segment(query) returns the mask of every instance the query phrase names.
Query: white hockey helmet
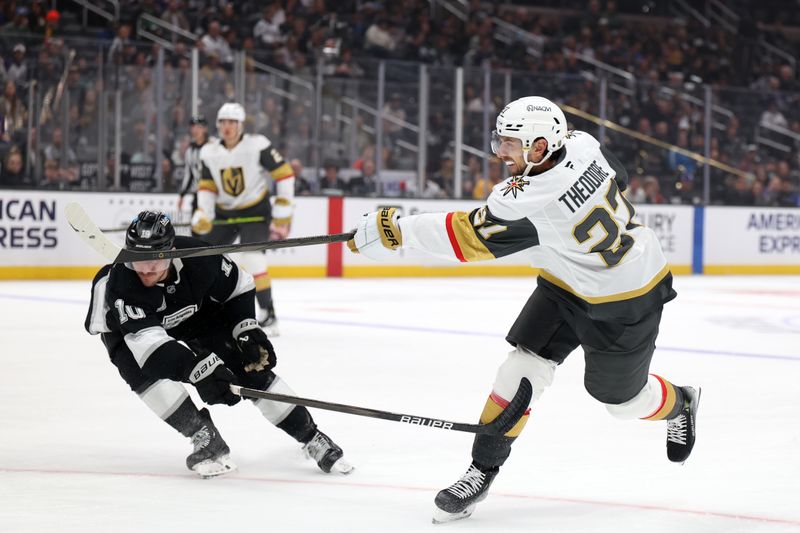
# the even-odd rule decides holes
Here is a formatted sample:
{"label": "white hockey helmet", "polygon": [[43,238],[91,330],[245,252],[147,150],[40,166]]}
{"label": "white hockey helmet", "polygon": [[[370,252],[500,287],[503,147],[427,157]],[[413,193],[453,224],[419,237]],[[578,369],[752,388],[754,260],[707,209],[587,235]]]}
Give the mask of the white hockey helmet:
{"label": "white hockey helmet", "polygon": [[[521,139],[525,162],[529,165],[525,170],[524,175],[534,166],[541,164],[563,146],[568,127],[565,115],[561,109],[551,101],[545,98],[537,96],[521,98],[510,103],[498,114],[496,122],[496,129],[493,133],[492,148],[495,155],[499,145],[496,138],[501,136]],[[535,140],[543,137],[548,142],[548,152],[540,162],[534,164],[528,160],[528,153]]]}
{"label": "white hockey helmet", "polygon": [[217,127],[219,130],[219,122],[222,120],[233,120],[240,123],[239,129],[240,133],[243,129],[246,116],[245,110],[241,104],[234,102],[230,102],[222,105],[218,111],[216,119]]}

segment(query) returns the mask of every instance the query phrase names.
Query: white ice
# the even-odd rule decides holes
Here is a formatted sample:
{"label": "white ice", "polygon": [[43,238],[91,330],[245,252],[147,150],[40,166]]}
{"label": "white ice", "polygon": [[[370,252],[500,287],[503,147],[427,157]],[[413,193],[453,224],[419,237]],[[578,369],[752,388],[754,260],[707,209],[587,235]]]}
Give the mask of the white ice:
{"label": "white ice", "polygon": [[[478,531],[708,533],[800,531],[800,277],[677,277],[678,299],[667,305],[652,369],[675,383],[703,386],[696,451],[683,467],[666,459],[664,422],[616,421],[582,388],[583,356],[577,350],[557,372],[555,383],[534,406],[530,422],[494,484],[491,494],[470,519],[438,527],[430,524],[434,495],[462,475],[470,461],[471,435],[323,411],[312,411],[320,426],[340,444],[357,470],[349,477],[326,476],[301,455],[299,445],[265,421],[250,403],[210,408],[240,468],[236,474],[204,482],[183,466],[191,444],[147,410],[119,377],[98,338],[85,333],[82,326],[89,298],[89,282],[4,282],[0,290],[0,532],[66,532],[383,531]],[[279,373],[301,396],[457,421],[475,422],[507,350],[504,336],[536,282],[530,278],[276,280],[273,287],[283,333],[276,341]]]}

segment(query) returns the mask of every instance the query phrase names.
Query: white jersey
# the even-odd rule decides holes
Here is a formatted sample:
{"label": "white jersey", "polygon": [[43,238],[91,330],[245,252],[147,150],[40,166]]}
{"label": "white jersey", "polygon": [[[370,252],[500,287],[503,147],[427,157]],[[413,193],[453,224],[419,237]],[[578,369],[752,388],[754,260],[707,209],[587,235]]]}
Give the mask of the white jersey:
{"label": "white jersey", "polygon": [[645,294],[670,273],[655,232],[633,221],[634,209],[620,191],[616,178],[616,172],[605,157],[597,140],[588,133],[573,131],[568,134],[558,161],[554,167],[538,175],[511,177],[493,188],[486,205],[469,213],[459,212],[409,216],[398,219],[405,247],[426,251],[440,257],[461,261],[486,260],[524,250],[533,265],[541,270],[541,277],[591,304],[624,300]]}
{"label": "white jersey", "polygon": [[[203,167],[203,173],[198,190],[198,205],[208,213],[213,213],[214,204],[221,209],[230,210],[240,210],[256,205],[267,196],[269,189],[269,182],[262,170],[269,172],[278,183],[279,198],[282,190],[286,188],[289,204],[293,198],[293,171],[265,136],[258,134],[244,134],[239,142],[230,150],[219,140],[205,144],[200,151],[200,157]],[[290,187],[281,187],[281,181],[285,181]]]}

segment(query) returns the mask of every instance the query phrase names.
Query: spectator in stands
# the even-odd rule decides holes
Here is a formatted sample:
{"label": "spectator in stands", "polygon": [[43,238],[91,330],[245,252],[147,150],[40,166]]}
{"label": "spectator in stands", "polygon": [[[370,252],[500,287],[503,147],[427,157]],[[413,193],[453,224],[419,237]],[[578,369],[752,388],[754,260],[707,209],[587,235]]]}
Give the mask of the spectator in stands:
{"label": "spectator in stands", "polygon": [[649,175],[644,178],[643,183],[643,188],[645,195],[645,203],[652,204],[663,204],[667,202],[661,192],[659,181],[655,176]]}
{"label": "spectator in stands", "polygon": [[347,189],[347,184],[339,175],[339,165],[336,161],[330,160],[326,160],[323,165],[323,172],[319,184],[319,188],[321,193],[326,195],[339,196],[343,195]]}
{"label": "spectator in stands", "polygon": [[124,52],[126,47],[130,47],[132,43],[130,39],[131,31],[131,26],[127,23],[123,23],[118,26],[115,38],[113,40],[108,52],[108,58],[109,62],[117,65],[128,64],[124,59]]}
{"label": "spectator in stands", "polygon": [[77,165],[73,164],[64,166],[60,166],[58,160],[46,159],[44,165],[44,181],[43,186],[49,188],[55,188],[64,189],[78,182],[79,176]]}
{"label": "spectator in stands", "polygon": [[209,57],[216,55],[223,64],[229,65],[233,63],[233,57],[232,52],[228,43],[224,36],[222,35],[220,23],[216,20],[212,20],[208,26],[208,32],[202,37],[201,41],[203,45],[203,49]]}
{"label": "spectator in stands", "polygon": [[30,185],[30,181],[27,178],[24,171],[22,154],[18,148],[14,147],[7,152],[2,165],[2,171],[0,174],[0,187],[6,188],[15,187],[20,187]]}
{"label": "spectator in stands", "polygon": [[353,59],[352,52],[349,48],[346,48],[341,51],[339,58],[335,62],[332,75],[336,77],[353,78],[360,78],[364,76],[365,72],[363,68]]}
{"label": "spectator in stands", "polygon": [[161,18],[168,23],[185,31],[191,31],[191,27],[188,19],[180,7],[180,0],[169,0],[166,10],[162,13]]}
{"label": "spectator in stands", "polygon": [[480,175],[477,179],[472,190],[472,198],[478,200],[485,200],[489,195],[493,187],[503,180],[502,167],[500,161],[494,158],[489,161],[488,167],[489,169],[488,179]]}
{"label": "spectator in stands", "polygon": [[[260,45],[268,49],[274,49],[282,46],[285,41],[282,28],[287,21],[286,14],[278,1],[272,1],[263,10],[261,19],[256,23],[253,29],[253,35],[258,40]],[[296,20],[304,20],[301,16]],[[303,34],[303,29],[299,29],[300,33]]]}
{"label": "spectator in stands", "polygon": [[19,35],[30,34],[30,30],[29,26],[28,17],[29,9],[25,6],[18,6],[16,9],[13,19],[5,25],[2,28],[4,34],[14,34]]}
{"label": "spectator in stands", "polygon": [[302,196],[306,196],[312,194],[312,187],[308,180],[303,176],[304,168],[303,163],[298,159],[296,158],[289,161],[295,177],[295,195]]}
{"label": "spectator in stands", "polygon": [[389,20],[385,15],[379,15],[373,23],[367,30],[365,36],[365,49],[378,57],[388,58],[394,54],[397,44],[390,25]]}
{"label": "spectator in stands", "polygon": [[727,188],[725,199],[725,205],[744,206],[751,206],[755,204],[755,200],[751,180],[745,175],[737,175],[732,181],[732,185]]}
{"label": "spectator in stands", "polygon": [[45,19],[44,35],[46,40],[50,39],[57,35],[59,31],[59,25],[61,17],[60,12],[55,9],[51,9],[46,12]]}
{"label": "spectator in stands", "polygon": [[0,98],[0,115],[3,121],[3,133],[8,136],[9,140],[15,138],[15,134],[19,133],[23,135],[26,127],[27,110],[25,106],[17,95],[17,89],[16,84],[10,80],[5,82],[3,95]]}
{"label": "spectator in stands", "polygon": [[69,146],[65,147],[63,140],[63,131],[59,126],[52,129],[51,138],[51,142],[44,147],[43,152],[45,162],[50,161],[56,162],[56,168],[67,168],[77,164],[77,157],[75,151]]}
{"label": "spectator in stands", "polygon": [[454,195],[454,160],[451,152],[445,152],[440,161],[440,165],[438,171],[428,178],[426,182],[426,187],[421,196],[431,198],[452,198]]}
{"label": "spectator in stands", "polygon": [[39,34],[44,34],[46,26],[46,14],[43,5],[43,0],[35,0],[30,3],[28,16],[29,28],[32,33]]}
{"label": "spectator in stands", "polygon": [[361,168],[361,174],[350,178],[347,184],[347,194],[355,196],[375,196],[380,193],[379,181],[376,174],[375,162],[371,158],[363,161]]}
{"label": "spectator in stands", "polygon": [[762,126],[773,127],[788,128],[788,122],[784,115],[778,108],[777,102],[773,97],[769,101],[767,108],[761,115],[759,122]]}
{"label": "spectator in stands", "polygon": [[4,79],[15,83],[19,86],[23,86],[28,81],[28,74],[26,58],[26,49],[25,45],[21,43],[17,43],[13,48],[11,61],[5,69],[6,73]]}

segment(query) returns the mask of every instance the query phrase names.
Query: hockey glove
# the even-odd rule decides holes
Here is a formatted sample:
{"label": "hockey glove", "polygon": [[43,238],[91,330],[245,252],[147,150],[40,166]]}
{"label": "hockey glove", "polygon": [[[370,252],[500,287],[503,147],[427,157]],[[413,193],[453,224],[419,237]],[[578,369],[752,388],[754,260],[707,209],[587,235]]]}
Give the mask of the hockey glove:
{"label": "hockey glove", "polygon": [[358,223],[354,237],[347,242],[348,247],[352,252],[361,254],[371,259],[380,261],[399,258],[397,251],[402,245],[402,235],[398,223],[399,215],[396,208],[382,207],[380,211],[364,215]]}
{"label": "hockey glove", "polygon": [[246,319],[239,323],[233,330],[233,335],[243,359],[247,363],[244,367],[245,372],[261,371],[267,369],[273,369],[276,364],[276,354],[273,346],[266,334],[258,325],[254,319]]}
{"label": "hockey glove", "polygon": [[191,220],[191,228],[193,233],[200,235],[204,235],[210,233],[213,228],[213,220],[201,209],[196,209]]}
{"label": "hockey glove", "polygon": [[233,394],[230,389],[230,384],[237,384],[236,378],[216,354],[211,353],[194,363],[187,374],[187,380],[195,386],[202,400],[209,404],[219,404],[234,405],[240,401],[240,396]]}

